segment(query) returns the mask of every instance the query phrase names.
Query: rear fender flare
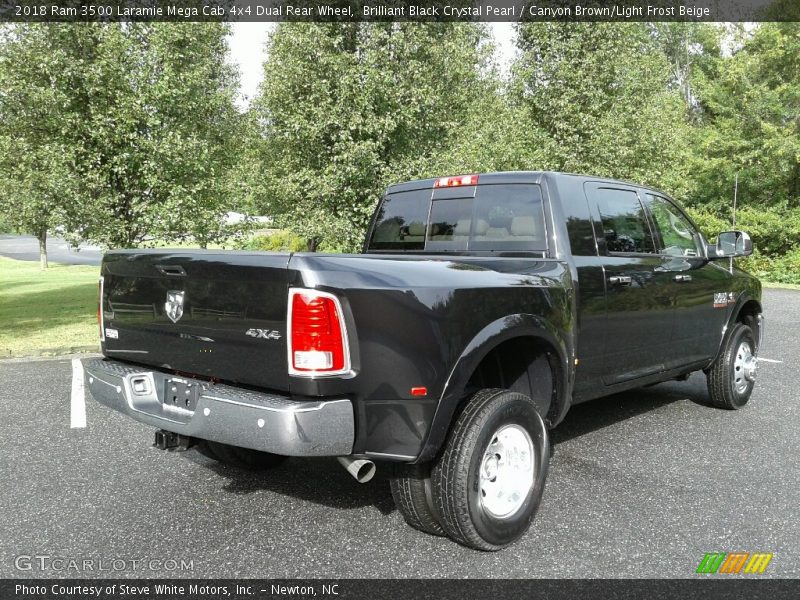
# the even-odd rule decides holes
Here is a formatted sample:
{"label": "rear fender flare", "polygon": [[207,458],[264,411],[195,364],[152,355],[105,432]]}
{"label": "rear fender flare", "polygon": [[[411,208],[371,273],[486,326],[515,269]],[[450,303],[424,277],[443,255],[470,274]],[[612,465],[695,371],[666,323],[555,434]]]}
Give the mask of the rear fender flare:
{"label": "rear fender flare", "polygon": [[559,368],[556,377],[559,394],[558,402],[548,415],[542,415],[548,427],[552,427],[561,420],[569,407],[567,399],[571,397],[571,386],[572,378],[568,358],[570,354],[569,345],[559,334],[557,329],[546,320],[531,314],[515,314],[501,318],[487,325],[470,341],[456,362],[446,382],[426,438],[421,451],[415,462],[425,462],[434,458],[444,443],[456,410],[463,399],[467,383],[482,360],[497,346],[508,340],[519,337],[534,337],[546,342],[556,350]]}

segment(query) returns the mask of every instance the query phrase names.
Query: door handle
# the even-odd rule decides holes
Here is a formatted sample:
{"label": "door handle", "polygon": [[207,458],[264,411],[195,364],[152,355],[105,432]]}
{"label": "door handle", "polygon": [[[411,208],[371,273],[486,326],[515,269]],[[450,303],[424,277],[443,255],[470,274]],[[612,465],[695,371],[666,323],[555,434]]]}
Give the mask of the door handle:
{"label": "door handle", "polygon": [[631,285],[633,279],[629,276],[611,276],[608,280],[610,284],[615,285]]}
{"label": "door handle", "polygon": [[156,269],[163,274],[167,276],[185,276],[186,273],[183,267],[179,265],[156,265]]}
{"label": "door handle", "polygon": [[679,274],[674,276],[674,281],[677,282],[687,282],[692,281],[692,276],[690,275],[683,275]]}

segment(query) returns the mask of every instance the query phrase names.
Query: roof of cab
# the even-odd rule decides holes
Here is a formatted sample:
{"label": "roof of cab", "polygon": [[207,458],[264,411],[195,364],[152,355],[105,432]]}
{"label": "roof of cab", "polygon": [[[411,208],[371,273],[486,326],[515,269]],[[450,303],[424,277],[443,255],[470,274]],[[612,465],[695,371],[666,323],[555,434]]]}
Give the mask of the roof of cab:
{"label": "roof of cab", "polygon": [[[542,177],[544,173],[539,171],[510,171],[506,172],[496,172],[482,173],[478,174],[480,184],[526,183],[540,183]],[[435,182],[439,177],[435,178],[407,181],[389,186],[387,193],[392,193],[422,189],[432,188]],[[471,173],[456,174],[459,175],[466,175]]]}
{"label": "roof of cab", "polygon": [[[651,190],[663,193],[649,186],[633,182],[583,174],[551,171],[505,171],[497,172],[478,173],[479,184],[493,184],[526,183],[539,184],[545,176],[556,178],[574,178],[579,180],[623,184]],[[408,181],[390,185],[386,193],[393,193],[432,188],[438,178],[433,178]],[[463,173],[454,176],[470,174]]]}

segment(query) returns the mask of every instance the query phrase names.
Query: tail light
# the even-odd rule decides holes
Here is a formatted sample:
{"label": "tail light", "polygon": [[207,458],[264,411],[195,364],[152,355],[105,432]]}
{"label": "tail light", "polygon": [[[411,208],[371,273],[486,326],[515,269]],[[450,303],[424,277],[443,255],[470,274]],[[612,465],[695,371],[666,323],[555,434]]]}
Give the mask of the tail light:
{"label": "tail light", "polygon": [[303,289],[289,289],[288,327],[289,333],[288,348],[289,374],[299,376],[334,375],[350,372],[350,355],[341,305],[336,297],[328,293]]}
{"label": "tail light", "polygon": [[102,303],[103,303],[104,283],[104,278],[101,276],[98,283],[98,293],[97,316],[97,320],[101,342],[105,340]]}

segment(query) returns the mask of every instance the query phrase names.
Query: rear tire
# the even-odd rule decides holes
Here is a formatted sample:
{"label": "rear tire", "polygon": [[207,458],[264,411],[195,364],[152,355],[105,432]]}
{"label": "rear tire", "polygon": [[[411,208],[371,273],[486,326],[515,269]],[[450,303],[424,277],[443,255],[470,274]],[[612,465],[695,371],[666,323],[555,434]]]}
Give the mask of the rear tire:
{"label": "rear tire", "polygon": [[212,441],[202,440],[199,445],[199,450],[206,456],[220,462],[246,470],[257,471],[273,468],[283,463],[288,457],[251,449],[238,447]]}
{"label": "rear tire", "polygon": [[707,373],[707,383],[711,404],[716,407],[731,410],[736,410],[746,405],[750,398],[755,384],[755,373],[757,365],[755,357],[755,341],[752,330],[749,326],[737,322],[732,330],[725,347]]}
{"label": "rear tire", "polygon": [[521,537],[530,526],[541,500],[549,462],[550,450],[547,429],[532,399],[520,393],[499,389],[484,389],[472,396],[450,432],[443,452],[433,469],[431,477],[434,505],[444,529],[451,538],[464,545],[484,551],[496,551],[509,545]]}
{"label": "rear tire", "polygon": [[434,510],[430,477],[431,468],[430,464],[394,464],[390,481],[390,487],[392,496],[396,506],[408,524],[416,529],[433,535],[442,536],[446,535]]}

